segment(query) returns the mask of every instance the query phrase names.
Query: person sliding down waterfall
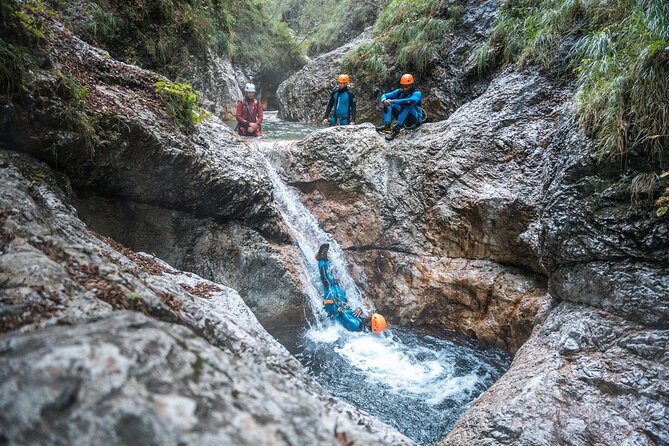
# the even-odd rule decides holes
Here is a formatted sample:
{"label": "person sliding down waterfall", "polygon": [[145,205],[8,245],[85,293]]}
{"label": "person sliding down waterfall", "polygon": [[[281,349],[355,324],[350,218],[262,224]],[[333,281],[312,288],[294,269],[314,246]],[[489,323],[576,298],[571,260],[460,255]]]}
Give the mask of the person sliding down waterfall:
{"label": "person sliding down waterfall", "polygon": [[324,308],[330,318],[339,322],[350,331],[371,331],[377,333],[383,332],[386,328],[386,321],[382,315],[375,313],[370,316],[366,316],[359,307],[353,311],[348,305],[346,296],[337,283],[332,273],[328,259],[329,244],[326,243],[321,245],[316,255],[321,279],[324,289]]}
{"label": "person sliding down waterfall", "polygon": [[[413,76],[407,73],[402,76],[400,80],[400,88],[381,96],[381,102],[384,106],[384,125],[376,127],[376,131],[388,133],[385,140],[390,141],[400,135],[400,130],[403,126],[408,129],[416,128],[422,124],[425,116],[422,106],[422,93],[415,89]],[[396,117],[396,124],[391,128],[392,117]]]}

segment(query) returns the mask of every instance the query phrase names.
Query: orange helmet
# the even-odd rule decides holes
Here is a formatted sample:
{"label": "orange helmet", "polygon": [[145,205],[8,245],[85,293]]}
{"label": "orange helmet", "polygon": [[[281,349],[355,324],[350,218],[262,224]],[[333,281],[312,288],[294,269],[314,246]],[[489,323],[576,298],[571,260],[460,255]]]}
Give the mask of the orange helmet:
{"label": "orange helmet", "polygon": [[407,73],[407,74],[402,75],[400,82],[401,85],[411,85],[414,83],[414,79],[412,75]]}
{"label": "orange helmet", "polygon": [[340,74],[337,79],[338,82],[343,83],[349,83],[350,80],[348,75],[346,74]]}
{"label": "orange helmet", "polygon": [[377,313],[374,313],[371,317],[371,327],[372,331],[376,333],[380,333],[384,331],[386,328],[386,323],[385,318],[381,315]]}

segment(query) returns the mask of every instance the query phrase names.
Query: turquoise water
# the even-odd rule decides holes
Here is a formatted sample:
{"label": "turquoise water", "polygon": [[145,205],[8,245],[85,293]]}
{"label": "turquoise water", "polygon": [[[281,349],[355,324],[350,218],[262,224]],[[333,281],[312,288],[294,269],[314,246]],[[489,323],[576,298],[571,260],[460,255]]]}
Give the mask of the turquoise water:
{"label": "turquoise water", "polygon": [[[262,130],[264,134],[263,139],[278,140],[301,140],[312,132],[326,127],[321,125],[307,124],[302,123],[285,121],[278,118],[278,111],[265,111],[262,126]],[[236,126],[236,121],[224,121],[227,125],[234,129]]]}

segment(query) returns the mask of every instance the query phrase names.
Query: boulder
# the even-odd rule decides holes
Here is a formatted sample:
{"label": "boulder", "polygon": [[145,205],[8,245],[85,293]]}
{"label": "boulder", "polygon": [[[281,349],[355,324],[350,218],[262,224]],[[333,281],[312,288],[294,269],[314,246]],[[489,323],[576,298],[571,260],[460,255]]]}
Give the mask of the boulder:
{"label": "boulder", "polygon": [[[146,250],[179,267],[239,290],[263,322],[271,318],[297,319],[303,304],[304,290],[294,262],[297,257],[273,199],[273,190],[260,154],[214,116],[185,133],[167,116],[164,104],[157,95],[154,83],[164,79],[152,72],[113,60],[107,53],[82,41],[50,17],[44,23],[51,29],[44,43],[45,63],[60,70],[43,71],[37,78],[33,89],[16,95],[0,112],[0,148],[29,153],[66,175],[73,190],[69,201],[79,207],[81,218],[100,233],[136,250]],[[74,83],[88,91],[81,103],[72,101],[61,86]],[[76,110],[76,120],[70,120]]]}
{"label": "boulder", "polygon": [[193,86],[201,95],[201,102],[206,110],[224,120],[234,120],[236,111],[236,102],[242,98],[241,84],[238,80],[231,62],[228,58],[216,54],[212,51],[209,51],[206,59],[207,63],[202,65],[196,64],[193,68]]}
{"label": "boulder", "polygon": [[490,446],[508,444],[521,445],[550,445],[554,444],[659,445],[669,443],[669,429],[666,422],[669,370],[666,353],[669,340],[669,332],[633,323],[596,308],[578,304],[564,303],[559,305],[517,353],[511,367],[501,379],[476,400],[470,409],[459,420],[440,446],[471,444]]}

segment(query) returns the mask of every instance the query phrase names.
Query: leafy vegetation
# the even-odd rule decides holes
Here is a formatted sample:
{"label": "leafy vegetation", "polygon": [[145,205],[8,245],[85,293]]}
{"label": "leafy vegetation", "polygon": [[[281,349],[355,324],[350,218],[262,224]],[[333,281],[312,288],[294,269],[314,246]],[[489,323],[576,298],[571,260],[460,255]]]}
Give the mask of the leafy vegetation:
{"label": "leafy vegetation", "polygon": [[43,4],[39,2],[23,4],[21,8],[15,1],[8,1],[0,3],[0,25],[4,31],[0,37],[0,95],[11,95],[21,86],[29,82],[32,71],[38,66],[39,52],[38,41],[44,37],[44,31],[40,22],[27,16],[24,8],[43,8]]}
{"label": "leafy vegetation", "polygon": [[77,16],[82,13],[67,2],[61,2],[72,25],[84,36],[108,50],[113,57],[157,71],[173,78],[187,75],[188,62],[193,58],[205,58],[208,48],[212,47],[220,52],[230,54],[232,50],[231,34],[233,18],[228,9],[227,2],[220,0],[151,0],[141,1],[92,0],[83,4],[88,20],[83,21]]}
{"label": "leafy vegetation", "polygon": [[368,26],[373,24],[376,17],[378,8],[375,2],[367,1],[348,0],[330,1],[325,2],[320,1],[288,0],[290,1],[277,1],[275,6],[281,14],[282,20],[288,24],[297,35],[298,42],[303,45],[308,54],[317,54],[331,50],[340,46],[356,37]]}
{"label": "leafy vegetation", "polygon": [[199,101],[199,94],[193,90],[189,84],[185,83],[175,83],[168,81],[160,81],[155,84],[156,90],[166,106],[166,111],[180,128],[187,133],[191,133],[194,129],[194,126],[206,119],[211,117],[208,113],[201,108]]}
{"label": "leafy vegetation", "polygon": [[369,82],[394,84],[400,72],[411,72],[417,75],[427,74],[430,67],[447,46],[455,26],[465,9],[457,3],[448,6],[444,0],[387,0],[384,5],[379,6],[381,11],[374,26],[374,43],[362,46],[347,54],[343,63],[345,69],[358,76],[363,75]]}
{"label": "leafy vegetation", "polygon": [[661,218],[665,216],[669,210],[669,171],[663,172],[658,176],[658,180],[662,182],[665,187],[663,192],[661,196],[655,201],[656,209],[656,217]]}
{"label": "leafy vegetation", "polygon": [[303,65],[303,48],[294,40],[293,33],[286,23],[280,20],[276,7],[272,2],[265,2],[258,0],[241,0],[236,3],[236,12],[233,22],[234,36],[233,41],[232,56],[233,62],[240,66],[265,66],[286,71],[299,68]]}
{"label": "leafy vegetation", "polygon": [[159,72],[173,79],[190,79],[193,72],[193,61],[207,62],[211,51],[230,57],[240,66],[252,66],[273,65],[285,67],[299,67],[302,63],[303,50],[296,42],[289,27],[274,13],[274,3],[257,0],[239,0],[233,4],[225,0],[147,0],[141,1],[91,0],[84,3],[88,20],[83,21],[78,17],[81,12],[67,2],[59,2],[69,18],[70,25],[85,37],[109,51],[112,57]]}
{"label": "leafy vegetation", "polygon": [[522,66],[531,62],[575,76],[577,81],[576,102],[584,128],[598,141],[601,157],[623,163],[629,153],[644,153],[658,160],[669,146],[669,4],[664,0],[620,0],[604,2],[597,0],[509,0],[503,5],[489,41],[477,49],[475,56],[481,73],[500,63],[516,62]]}

